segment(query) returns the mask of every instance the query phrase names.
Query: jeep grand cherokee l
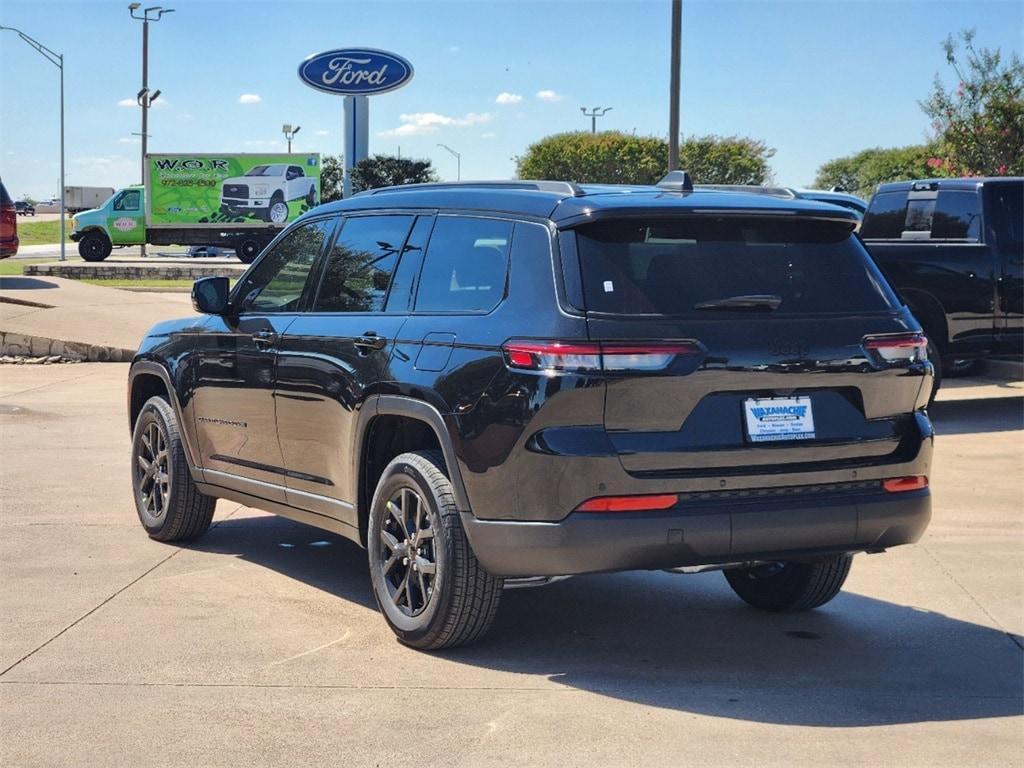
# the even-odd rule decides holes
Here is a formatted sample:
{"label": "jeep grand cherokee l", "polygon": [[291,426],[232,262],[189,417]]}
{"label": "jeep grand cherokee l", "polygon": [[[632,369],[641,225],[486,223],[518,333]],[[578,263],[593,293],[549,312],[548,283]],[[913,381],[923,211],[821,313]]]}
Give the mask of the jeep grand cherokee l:
{"label": "jeep grand cherokee l", "polygon": [[824,604],[840,591],[854,554],[915,542],[928,524],[932,429],[925,410],[933,375],[918,322],[897,300],[853,233],[857,216],[836,206],[760,195],[693,191],[687,176],[676,174],[654,187],[579,186],[562,182],[440,184],[383,189],[319,207],[284,230],[229,292],[226,277],[199,280],[192,295],[201,316],[156,325],[145,338],[131,368],[128,391],[134,492],[139,518],[151,537],[165,542],[194,539],[208,530],[216,498],[230,499],[341,534],[367,547],[373,593],[390,628],[409,646],[436,649],[476,640],[494,619],[503,585],[577,574],[634,569],[721,570],[743,601],[767,610],[804,610]]}

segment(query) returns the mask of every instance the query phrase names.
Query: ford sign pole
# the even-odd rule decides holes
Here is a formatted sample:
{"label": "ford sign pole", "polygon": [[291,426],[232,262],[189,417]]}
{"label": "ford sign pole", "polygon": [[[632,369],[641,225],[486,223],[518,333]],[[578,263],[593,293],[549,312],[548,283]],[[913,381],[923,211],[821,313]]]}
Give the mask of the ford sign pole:
{"label": "ford sign pole", "polygon": [[410,81],[414,73],[411,63],[394,53],[370,48],[348,48],[327,51],[309,56],[299,65],[298,76],[307,86],[327,93],[345,96],[343,128],[344,142],[343,196],[348,197],[352,192],[351,171],[355,164],[368,156],[368,96],[384,93],[400,88]]}

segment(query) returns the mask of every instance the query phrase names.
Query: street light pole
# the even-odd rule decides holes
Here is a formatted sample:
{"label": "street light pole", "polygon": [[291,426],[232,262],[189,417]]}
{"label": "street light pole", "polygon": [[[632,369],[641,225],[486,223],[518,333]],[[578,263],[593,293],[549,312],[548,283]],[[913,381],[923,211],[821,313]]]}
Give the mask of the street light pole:
{"label": "street light pole", "polygon": [[60,261],[66,261],[66,218],[64,196],[65,173],[64,126],[64,59],[63,54],[58,54],[23,32],[15,28],[0,25],[0,30],[7,30],[15,32],[23,40],[38,51],[42,55],[59,68],[60,116],[60,224],[61,236]]}
{"label": "street light pole", "polygon": [[592,122],[592,133],[596,135],[596,118],[604,116],[605,114],[613,109],[612,107],[594,107],[589,113],[585,107],[580,107],[581,111],[586,117],[590,117]]}
{"label": "street light pole", "polygon": [[668,171],[679,169],[680,92],[681,44],[682,10],[682,0],[671,0],[671,50],[670,97],[669,146]]}
{"label": "street light pole", "polygon": [[461,154],[453,149],[447,145],[442,143],[438,143],[437,147],[438,146],[443,148],[453,155],[457,161],[457,181],[461,181]]}
{"label": "street light pole", "polygon": [[[149,94],[148,81],[148,28],[150,21],[159,21],[164,14],[174,12],[174,9],[165,9],[159,6],[146,8],[141,16],[135,14],[142,4],[138,2],[133,2],[128,5],[131,18],[143,21],[142,54],[142,87],[137,96],[137,102],[142,109],[141,132],[141,183],[145,185],[146,158],[148,147],[148,109],[157,99],[161,92],[158,88],[153,94]],[[146,254],[146,245],[144,241],[140,248],[143,258]]]}
{"label": "street light pole", "polygon": [[301,130],[301,126],[295,126],[294,128],[289,124],[284,124],[282,127],[282,131],[286,138],[288,147],[287,151],[290,155],[292,151],[292,142],[294,135],[298,133]]}

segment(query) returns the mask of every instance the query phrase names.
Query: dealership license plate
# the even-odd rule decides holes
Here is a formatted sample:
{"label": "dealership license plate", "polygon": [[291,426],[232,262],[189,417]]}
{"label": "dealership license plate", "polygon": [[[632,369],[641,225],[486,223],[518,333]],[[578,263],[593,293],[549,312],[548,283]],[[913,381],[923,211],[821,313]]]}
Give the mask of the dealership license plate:
{"label": "dealership license plate", "polygon": [[744,412],[748,437],[753,442],[760,442],[811,439],[815,438],[813,415],[810,396],[784,398],[752,398],[744,400]]}

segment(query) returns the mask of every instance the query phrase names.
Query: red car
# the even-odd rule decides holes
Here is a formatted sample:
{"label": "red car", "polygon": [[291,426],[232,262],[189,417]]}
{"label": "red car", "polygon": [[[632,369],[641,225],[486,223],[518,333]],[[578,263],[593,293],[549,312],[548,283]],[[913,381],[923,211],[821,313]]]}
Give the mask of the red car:
{"label": "red car", "polygon": [[6,189],[0,180],[0,259],[15,255],[18,250],[19,241],[17,235],[17,226],[15,206]]}

